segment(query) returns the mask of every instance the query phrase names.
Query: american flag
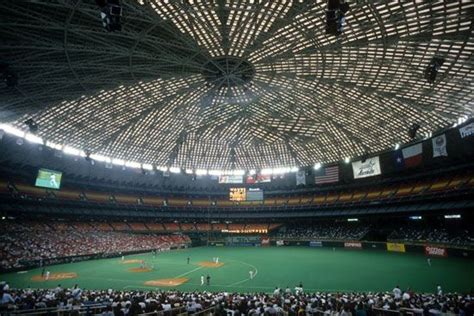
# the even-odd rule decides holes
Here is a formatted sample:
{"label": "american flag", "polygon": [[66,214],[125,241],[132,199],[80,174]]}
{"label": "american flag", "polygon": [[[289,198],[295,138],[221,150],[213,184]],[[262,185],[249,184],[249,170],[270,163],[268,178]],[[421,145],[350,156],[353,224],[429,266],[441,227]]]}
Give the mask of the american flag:
{"label": "american flag", "polygon": [[315,171],[315,184],[335,183],[339,181],[339,166],[335,165],[337,166],[323,167],[319,168],[321,169]]}

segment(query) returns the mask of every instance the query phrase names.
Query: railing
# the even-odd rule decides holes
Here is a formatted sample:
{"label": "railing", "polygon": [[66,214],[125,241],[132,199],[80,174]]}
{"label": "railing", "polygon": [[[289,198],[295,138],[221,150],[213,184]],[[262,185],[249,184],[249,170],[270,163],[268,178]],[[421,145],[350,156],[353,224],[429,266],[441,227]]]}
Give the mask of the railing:
{"label": "railing", "polygon": [[[406,308],[402,308],[399,310],[392,310],[380,308],[372,308],[373,314],[379,316],[397,316],[422,315],[423,313],[422,311]],[[310,312],[310,316],[322,316],[329,315],[329,314],[322,310],[316,309],[318,310]]]}
{"label": "railing", "polygon": [[178,308],[173,308],[169,310],[165,311],[155,311],[146,313],[138,314],[138,316],[177,316],[183,313],[184,310],[185,312],[185,307],[176,307]]}
{"label": "railing", "polygon": [[75,315],[94,315],[100,313],[108,306],[104,304],[92,304],[90,305],[72,306],[69,308],[62,308],[54,307],[23,310],[2,311],[0,314],[5,316],[26,315],[50,315],[65,316],[74,314]]}

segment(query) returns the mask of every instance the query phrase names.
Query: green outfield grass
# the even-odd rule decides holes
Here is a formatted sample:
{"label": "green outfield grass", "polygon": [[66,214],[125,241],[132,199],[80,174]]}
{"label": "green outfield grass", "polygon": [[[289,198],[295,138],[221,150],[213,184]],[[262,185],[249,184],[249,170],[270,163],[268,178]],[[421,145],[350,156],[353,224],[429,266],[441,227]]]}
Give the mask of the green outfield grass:
{"label": "green outfield grass", "polygon": [[[289,285],[293,289],[301,280],[306,291],[382,291],[391,290],[397,284],[403,289],[410,287],[415,291],[426,292],[433,292],[437,284],[441,284],[445,292],[455,291],[462,292],[469,291],[473,287],[474,273],[473,260],[458,258],[433,258],[431,268],[427,263],[426,257],[416,254],[361,250],[291,247],[249,248],[200,247],[161,253],[155,258],[149,253],[126,256],[126,260],[141,259],[154,266],[154,270],[147,272],[130,272],[128,268],[138,268],[140,263],[123,264],[120,258],[104,259],[57,265],[46,267],[52,273],[76,273],[78,278],[72,279],[41,281],[32,281],[32,276],[41,274],[41,269],[36,269],[21,273],[3,274],[0,279],[8,281],[12,287],[31,287],[35,288],[54,287],[58,284],[69,287],[77,283],[84,289],[156,289],[157,287],[145,286],[144,282],[151,280],[181,277],[188,278],[187,282],[175,288],[185,291],[194,290],[256,292],[269,292],[277,286],[284,288]],[[212,261],[212,257],[218,257],[223,266],[218,268],[207,268],[197,265],[203,261]],[[200,286],[200,277],[207,274],[211,275],[211,285]],[[256,275],[253,280],[249,280],[249,270],[256,270]],[[187,256],[192,260],[187,265]]]}

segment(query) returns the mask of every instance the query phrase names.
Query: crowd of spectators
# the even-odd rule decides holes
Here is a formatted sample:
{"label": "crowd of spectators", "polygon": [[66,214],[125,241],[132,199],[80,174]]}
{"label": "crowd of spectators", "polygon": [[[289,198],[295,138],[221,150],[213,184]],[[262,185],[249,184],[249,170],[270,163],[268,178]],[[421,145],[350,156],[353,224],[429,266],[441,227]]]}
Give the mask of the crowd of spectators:
{"label": "crowd of spectators", "polygon": [[365,225],[361,225],[354,223],[317,223],[319,224],[305,225],[295,225],[287,226],[277,232],[276,237],[284,239],[310,239],[333,240],[360,240],[366,235],[369,230],[369,226]]}
{"label": "crowd of spectators", "polygon": [[64,310],[83,310],[88,307],[99,306],[99,312],[105,316],[131,316],[150,312],[161,311],[165,312],[175,310],[191,314],[201,311],[211,309],[214,316],[263,315],[280,315],[299,316],[312,315],[369,316],[379,314],[383,311],[400,311],[408,308],[413,313],[427,315],[473,315],[474,309],[474,298],[468,295],[455,294],[443,294],[439,287],[436,294],[424,294],[414,293],[409,290],[403,292],[397,286],[393,291],[376,293],[304,293],[303,288],[296,293],[290,289],[283,290],[277,289],[271,294],[260,293],[246,294],[219,292],[213,292],[146,291],[85,290],[77,286],[70,289],[64,289],[59,285],[53,289],[42,289],[0,290],[1,310],[26,310],[48,308],[58,308]]}
{"label": "crowd of spectators", "polygon": [[388,237],[389,240],[407,241],[416,242],[427,242],[437,244],[443,244],[455,246],[474,246],[474,236],[473,232],[465,228],[430,227],[424,227],[416,226],[412,227],[406,226],[402,226],[392,232]]}
{"label": "crowd of spectators", "polygon": [[4,270],[32,265],[33,262],[41,265],[42,260],[47,261],[52,259],[76,256],[104,254],[138,251],[144,251],[161,248],[168,248],[190,243],[189,237],[182,235],[168,235],[142,234],[112,231],[86,230],[71,226],[49,225],[45,223],[36,223],[29,225],[10,223],[2,225],[0,235],[0,268]]}

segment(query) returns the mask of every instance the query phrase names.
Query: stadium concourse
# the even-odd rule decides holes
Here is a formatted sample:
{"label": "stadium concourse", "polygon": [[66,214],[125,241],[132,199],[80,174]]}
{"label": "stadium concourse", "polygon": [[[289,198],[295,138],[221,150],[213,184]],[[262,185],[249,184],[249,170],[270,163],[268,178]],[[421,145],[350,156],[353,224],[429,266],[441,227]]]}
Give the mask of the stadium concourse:
{"label": "stadium concourse", "polygon": [[413,315],[474,316],[474,132],[473,1],[233,0],[103,0],[33,1],[1,0],[0,13],[0,315],[207,316],[338,316]]}

